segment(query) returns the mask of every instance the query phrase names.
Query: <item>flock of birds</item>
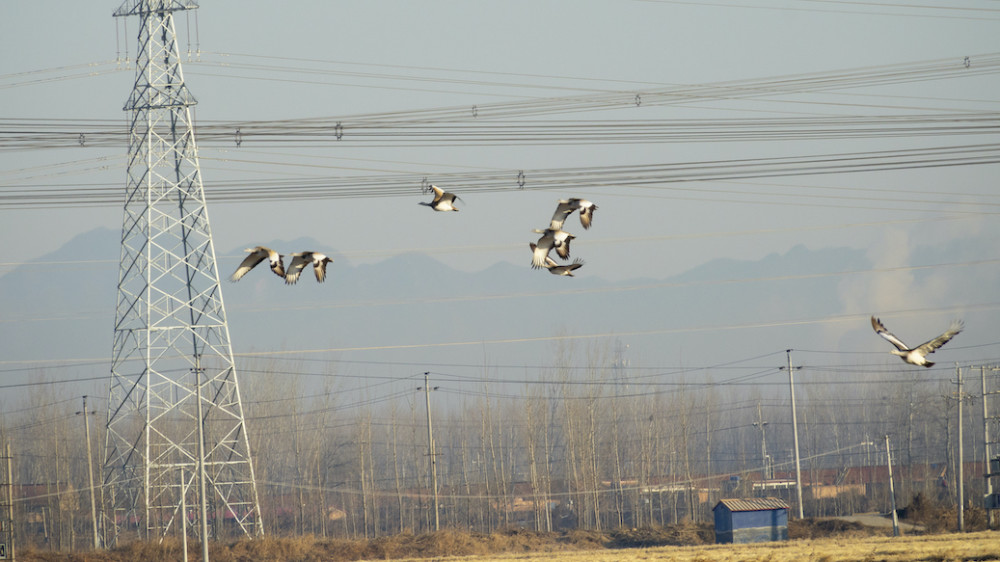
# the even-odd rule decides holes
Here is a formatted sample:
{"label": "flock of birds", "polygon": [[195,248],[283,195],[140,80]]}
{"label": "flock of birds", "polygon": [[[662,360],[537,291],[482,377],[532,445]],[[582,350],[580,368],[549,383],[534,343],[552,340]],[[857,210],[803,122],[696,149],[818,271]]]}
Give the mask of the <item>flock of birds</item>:
{"label": "flock of birds", "polygon": [[573,198],[560,200],[547,228],[532,230],[542,235],[537,241],[529,244],[532,254],[532,269],[539,269],[544,268],[554,275],[567,276],[573,276],[573,271],[581,267],[584,262],[578,258],[569,264],[561,265],[550,257],[550,253],[554,249],[559,257],[567,261],[570,257],[570,242],[576,237],[562,229],[565,221],[572,213],[578,212],[581,225],[586,229],[590,228],[593,218],[593,214],[597,207],[594,203],[584,199]]}
{"label": "flock of birds", "polygon": [[[535,242],[528,243],[532,253],[531,269],[545,269],[555,275],[572,277],[575,270],[583,266],[584,262],[578,258],[567,264],[560,264],[550,256],[553,249],[562,260],[570,259],[570,242],[576,237],[562,229],[567,218],[577,211],[584,230],[591,227],[594,211],[598,208],[593,202],[578,198],[560,200],[547,228],[532,230],[542,236]],[[287,285],[295,284],[306,267],[312,265],[317,282],[326,281],[326,265],[334,260],[319,252],[309,251],[290,254],[292,259],[286,271],[283,261],[285,256],[263,245],[245,249],[248,254],[229,279],[234,282],[238,281],[267,258],[271,272],[284,279]],[[936,364],[925,357],[940,348],[963,330],[965,324],[960,320],[953,321],[949,329],[937,337],[912,348],[887,330],[879,319],[872,315],[871,322],[873,330],[897,349],[890,351],[906,363],[929,368]],[[435,211],[460,211],[454,203],[462,198],[433,185],[429,185],[434,194],[432,201],[417,203],[431,208]]]}
{"label": "flock of birds", "polygon": [[[532,252],[532,269],[546,269],[554,275],[572,277],[575,270],[583,266],[583,260],[577,259],[568,264],[560,264],[549,256],[553,249],[562,260],[570,259],[570,242],[576,237],[562,229],[565,221],[569,215],[578,212],[580,221],[584,229],[589,229],[592,223],[594,211],[598,208],[595,204],[587,200],[578,198],[560,200],[547,229],[534,229],[533,232],[543,235],[536,241],[528,244]],[[418,202],[419,205],[427,206],[436,211],[459,211],[455,204],[461,198],[434,185],[429,185],[435,196],[430,202]]]}
{"label": "flock of birds", "polygon": [[326,265],[334,260],[321,253],[310,251],[291,254],[292,259],[286,272],[283,261],[285,256],[265,246],[258,246],[244,250],[250,253],[244,259],[229,279],[234,282],[238,281],[265,259],[269,260],[270,269],[276,275],[284,279],[286,284],[295,284],[304,268],[311,264],[314,269],[314,273],[318,283],[326,280]]}
{"label": "flock of birds", "polygon": [[[576,237],[562,230],[566,218],[574,212],[578,212],[581,223],[585,229],[589,229],[597,206],[591,202],[581,198],[572,198],[559,201],[548,228],[533,230],[543,235],[537,241],[529,244],[532,254],[532,269],[543,268],[556,275],[573,277],[573,271],[583,266],[583,261],[578,259],[568,264],[560,264],[549,256],[553,248],[561,259],[568,260],[570,256],[570,241]],[[326,281],[326,265],[334,260],[319,252],[309,251],[291,254],[292,260],[287,270],[284,266],[284,255],[263,245],[245,249],[248,254],[229,279],[234,282],[240,280],[255,267],[266,259],[272,272],[285,280],[286,284],[296,284],[303,269],[311,264],[318,282]],[[435,196],[430,202],[419,202],[418,204],[429,207],[436,211],[460,211],[455,203],[461,198],[434,185],[429,185]]]}

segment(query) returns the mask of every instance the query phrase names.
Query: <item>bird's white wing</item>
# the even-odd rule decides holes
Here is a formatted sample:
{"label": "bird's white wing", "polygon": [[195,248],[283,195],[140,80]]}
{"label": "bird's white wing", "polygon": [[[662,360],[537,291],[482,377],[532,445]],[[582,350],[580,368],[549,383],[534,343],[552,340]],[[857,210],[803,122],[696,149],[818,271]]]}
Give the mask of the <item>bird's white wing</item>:
{"label": "bird's white wing", "polygon": [[584,262],[580,259],[576,259],[572,264],[562,265],[552,269],[551,271],[560,275],[565,275],[572,276],[572,272],[579,268],[583,266]]}
{"label": "bird's white wing", "polygon": [[326,269],[327,265],[330,260],[323,254],[318,254],[313,256],[314,273],[318,282],[324,282],[326,277]]}
{"label": "bird's white wing", "polygon": [[553,238],[547,234],[541,237],[535,245],[532,245],[532,268],[535,269],[546,267],[546,260],[549,259],[548,255],[552,248]]}
{"label": "bird's white wing", "polygon": [[872,326],[876,333],[891,343],[900,351],[910,351],[909,347],[899,339],[887,330],[878,318],[872,316],[871,319]]}
{"label": "bird's white wing", "polygon": [[238,281],[263,260],[267,256],[267,252],[263,251],[254,251],[246,257],[244,259],[233,274],[231,275],[230,280],[234,282]]}
{"label": "bird's white wing", "polygon": [[916,349],[925,355],[933,352],[948,342],[964,328],[964,324],[960,321],[955,321],[947,331],[935,338],[918,346]]}
{"label": "bird's white wing", "polygon": [[286,284],[295,284],[298,280],[301,273],[305,266],[310,262],[310,258],[304,254],[298,253],[296,254],[292,254],[293,258],[287,270],[285,277]]}
{"label": "bird's white wing", "polygon": [[549,228],[553,230],[560,230],[564,224],[565,220],[573,211],[577,209],[577,205],[570,200],[560,200],[554,213],[551,219]]}
{"label": "bird's white wing", "polygon": [[561,231],[554,234],[554,246],[558,255],[563,259],[569,259],[570,255],[570,242],[575,237],[563,231]]}
{"label": "bird's white wing", "polygon": [[581,206],[579,215],[580,221],[584,229],[590,229],[593,218],[593,214],[597,207],[597,206],[591,203],[585,206]]}

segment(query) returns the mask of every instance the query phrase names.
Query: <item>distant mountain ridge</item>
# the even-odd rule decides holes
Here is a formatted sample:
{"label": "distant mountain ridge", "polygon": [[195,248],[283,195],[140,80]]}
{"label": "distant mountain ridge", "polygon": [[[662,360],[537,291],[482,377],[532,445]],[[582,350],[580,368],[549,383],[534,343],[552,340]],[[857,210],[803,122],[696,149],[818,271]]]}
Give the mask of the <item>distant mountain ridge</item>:
{"label": "distant mountain ridge", "polygon": [[[318,250],[334,256],[325,285],[317,284],[310,273],[290,288],[261,266],[236,284],[227,281],[244,248],[223,250],[219,264],[231,333],[235,350],[343,348],[416,345],[429,347],[438,343],[543,338],[556,333],[591,334],[628,334],[663,331],[690,326],[752,322],[761,317],[792,316],[816,317],[837,312],[836,298],[820,298],[816,295],[836,295],[837,276],[794,277],[870,267],[862,251],[842,247],[812,251],[801,246],[754,261],[716,259],[668,279],[612,282],[583,274],[571,280],[531,270],[528,266],[500,262],[480,272],[460,272],[425,254],[402,254],[374,264],[353,265],[338,251],[305,237],[297,240],[265,242],[282,251]],[[0,277],[0,292],[9,319],[0,323],[0,335],[16,358],[106,357],[110,352],[117,274],[119,234],[109,229],[97,229],[79,235],[54,252]],[[41,292],[43,300],[19,298]],[[64,265],[45,265],[52,262],[72,262]],[[529,363],[538,362],[512,354]]]}
{"label": "distant mountain ridge", "polygon": [[760,278],[793,275],[832,273],[866,268],[872,266],[863,251],[846,248],[828,248],[818,251],[811,251],[801,244],[793,247],[784,254],[771,253],[759,260],[753,261],[728,258],[717,258],[671,278],[677,281],[704,281],[724,279],[737,271],[742,278]]}

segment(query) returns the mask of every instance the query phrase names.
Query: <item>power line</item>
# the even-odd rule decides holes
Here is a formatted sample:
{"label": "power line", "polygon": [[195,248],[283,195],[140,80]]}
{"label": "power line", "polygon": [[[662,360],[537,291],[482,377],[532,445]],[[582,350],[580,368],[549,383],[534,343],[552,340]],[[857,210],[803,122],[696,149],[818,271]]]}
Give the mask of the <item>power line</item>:
{"label": "power line", "polygon": [[[592,133],[594,142],[614,142],[622,130],[647,133],[659,131],[656,142],[718,139],[734,140],[753,137],[752,132],[735,130],[721,136],[714,130],[728,121],[704,123],[698,131],[683,127],[683,121],[665,122],[674,126],[638,121],[618,120],[612,123],[588,122],[573,125],[547,121],[534,125],[518,123],[493,123],[490,128],[483,121],[588,110],[752,98],[869,87],[879,85],[993,74],[1000,71],[1000,53],[972,55],[975,64],[969,66],[950,58],[911,63],[693,85],[673,85],[640,93],[617,90],[601,90],[582,96],[540,98],[470,106],[408,110],[337,117],[220,123],[207,121],[198,126],[202,145],[217,140],[238,144],[241,138],[299,136],[335,139],[352,138],[364,140],[366,135],[381,138],[419,134],[433,139],[450,130],[467,144],[474,133],[484,138],[524,142],[527,135],[553,136],[566,142],[582,142]],[[21,146],[33,147],[126,145],[127,133],[120,121],[94,120],[5,119],[0,130],[0,149]],[[851,134],[898,134],[878,129],[922,125],[932,128],[922,133],[918,127],[911,134],[925,134],[946,131],[962,132],[946,119],[947,114],[915,116],[836,117],[812,118],[800,121],[764,120],[737,120],[732,122],[753,125],[763,131],[778,128],[779,138],[825,138],[838,138],[844,134],[829,127],[865,126]],[[268,76],[288,68],[284,66],[258,66]],[[393,80],[433,79],[394,75]],[[219,54],[222,59],[254,56]],[[983,124],[974,120],[969,127],[978,128]],[[310,73],[335,71],[302,69]],[[964,113],[951,111],[952,120]],[[636,136],[622,138],[635,143]],[[795,102],[784,98],[782,104]]]}
{"label": "power line", "polygon": [[[258,147],[355,145],[389,147],[416,145],[437,147],[450,146],[617,144],[818,140],[984,134],[1000,133],[1000,114],[993,111],[923,114],[857,116],[853,115],[786,118],[674,119],[631,119],[562,121],[548,120],[484,122],[403,123],[372,121],[352,123],[330,118],[313,118],[294,121],[224,122],[199,122],[198,131],[201,146],[241,147],[245,144]],[[0,122],[0,150],[114,147],[124,146],[127,141],[127,128],[118,121],[4,118]]]}
{"label": "power line", "polygon": [[[835,153],[639,165],[622,165],[501,171],[486,171],[475,173],[443,173],[434,176],[437,182],[463,186],[463,193],[566,190],[602,186],[645,188],[659,188],[678,183],[918,169],[1000,163],[1000,143],[979,144],[847,153]],[[410,174],[393,174],[378,176],[341,176],[309,179],[300,178],[206,182],[206,196],[210,202],[292,201],[299,200],[393,197],[415,194],[427,177]],[[53,185],[40,190],[38,186],[16,185],[4,187],[0,195],[0,207],[15,208],[25,207],[104,206],[121,204],[121,188],[116,186],[100,186],[81,189],[79,185]],[[709,189],[695,189],[699,192],[713,192]]]}

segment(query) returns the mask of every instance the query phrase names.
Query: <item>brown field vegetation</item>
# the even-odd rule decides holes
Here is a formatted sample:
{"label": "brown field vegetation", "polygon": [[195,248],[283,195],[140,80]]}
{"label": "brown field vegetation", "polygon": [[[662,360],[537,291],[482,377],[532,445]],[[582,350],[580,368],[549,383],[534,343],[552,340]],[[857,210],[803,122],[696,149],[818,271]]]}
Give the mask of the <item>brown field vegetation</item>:
{"label": "brown field vegetation", "polygon": [[831,562],[881,561],[892,562],[917,561],[973,561],[1000,560],[1000,537],[993,531],[965,534],[929,535],[900,537],[870,536],[865,537],[809,539],[780,542],[734,545],[669,546],[644,549],[638,548],[582,552],[563,552],[526,555],[502,555],[467,557],[461,560],[468,562],[504,561],[508,560],[548,562],[618,562],[667,560],[681,562],[803,562],[808,561]]}
{"label": "brown field vegetation", "polygon": [[[715,545],[712,527],[707,524],[684,524],[658,528],[629,529],[606,532],[578,530],[550,533],[510,529],[489,534],[452,530],[415,535],[408,533],[366,540],[326,539],[313,536],[277,537],[214,543],[210,544],[210,559],[220,562],[245,562],[263,560],[278,562],[332,562],[366,560],[461,559],[475,562],[492,560],[599,561],[639,560],[800,562],[808,560],[836,561],[1000,560],[1000,533],[987,531],[891,537],[891,530],[836,520],[803,520],[790,523],[790,541],[744,545]],[[122,562],[136,560],[159,562],[182,560],[181,543],[174,538],[161,543],[136,542],[110,550],[68,553],[28,549],[18,552],[18,560],[26,562]],[[190,560],[200,560],[199,544],[192,542],[188,544]]]}

